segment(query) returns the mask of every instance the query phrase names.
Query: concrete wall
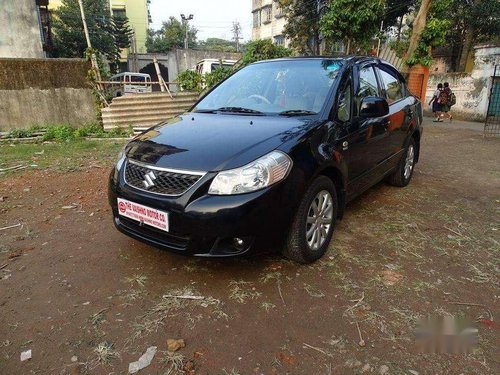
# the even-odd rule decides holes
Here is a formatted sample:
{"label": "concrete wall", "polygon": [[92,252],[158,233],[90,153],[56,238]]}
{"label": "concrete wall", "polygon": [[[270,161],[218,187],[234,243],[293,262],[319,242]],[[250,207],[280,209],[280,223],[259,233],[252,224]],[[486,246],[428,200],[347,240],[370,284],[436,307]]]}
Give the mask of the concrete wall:
{"label": "concrete wall", "polygon": [[485,121],[489,97],[495,65],[500,65],[500,46],[492,45],[481,45],[475,47],[475,56],[474,67],[471,73],[431,73],[428,81],[426,98],[426,112],[431,112],[427,104],[432,97],[438,83],[449,82],[450,87],[457,97],[457,103],[452,108],[453,117],[475,121]]}
{"label": "concrete wall", "polygon": [[0,90],[0,131],[4,131],[17,128],[27,128],[33,125],[64,124],[70,124],[76,126],[96,121],[96,115],[93,104],[93,98],[91,90],[83,89],[63,88],[45,90],[35,89],[11,90]]}
{"label": "concrete wall", "polygon": [[16,128],[26,128],[33,125],[60,124],[66,123],[76,126],[96,121],[96,113],[92,91],[87,84],[86,75],[91,66],[85,60],[79,59],[0,59],[0,132]]}
{"label": "concrete wall", "polygon": [[38,58],[44,57],[42,46],[38,14],[34,0],[0,0],[0,57]]}

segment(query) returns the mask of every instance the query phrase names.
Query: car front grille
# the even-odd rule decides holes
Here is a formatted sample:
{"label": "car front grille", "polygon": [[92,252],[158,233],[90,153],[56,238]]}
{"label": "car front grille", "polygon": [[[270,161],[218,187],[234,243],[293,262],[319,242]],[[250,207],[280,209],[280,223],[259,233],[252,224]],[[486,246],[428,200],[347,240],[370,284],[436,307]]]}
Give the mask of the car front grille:
{"label": "car front grille", "polygon": [[183,194],[197,182],[201,179],[204,173],[170,170],[151,167],[128,160],[125,167],[125,182],[129,185],[137,189],[163,195],[178,196]]}

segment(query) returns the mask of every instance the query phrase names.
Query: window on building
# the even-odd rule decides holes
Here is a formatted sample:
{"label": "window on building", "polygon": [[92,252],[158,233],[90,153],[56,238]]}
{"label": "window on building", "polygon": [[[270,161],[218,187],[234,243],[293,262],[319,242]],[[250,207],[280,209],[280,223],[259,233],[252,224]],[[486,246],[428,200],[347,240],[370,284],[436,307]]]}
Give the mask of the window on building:
{"label": "window on building", "polygon": [[257,10],[253,12],[253,27],[255,28],[260,27],[261,21],[261,17],[260,10]]}
{"label": "window on building", "polygon": [[276,18],[279,18],[284,16],[283,9],[279,2],[275,1],[274,3],[276,8],[275,15]]}
{"label": "window on building", "polygon": [[276,35],[278,36],[274,36],[274,43],[277,45],[284,46],[285,42],[285,39],[283,35]]}
{"label": "window on building", "polygon": [[272,20],[272,5],[268,6],[267,6],[262,9],[262,23],[266,24],[271,22]]}
{"label": "window on building", "polygon": [[126,17],[126,12],[125,8],[118,8],[120,9],[115,8],[113,9],[112,10],[113,16],[118,17]]}

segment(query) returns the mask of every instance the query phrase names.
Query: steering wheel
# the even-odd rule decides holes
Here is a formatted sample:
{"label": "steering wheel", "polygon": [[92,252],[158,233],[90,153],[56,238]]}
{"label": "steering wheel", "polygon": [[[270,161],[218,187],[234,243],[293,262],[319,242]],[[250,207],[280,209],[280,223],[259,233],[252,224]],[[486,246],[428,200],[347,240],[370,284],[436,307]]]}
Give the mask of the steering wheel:
{"label": "steering wheel", "polygon": [[269,100],[265,97],[261,95],[255,94],[248,96],[248,99],[260,99],[261,101],[266,103],[267,104],[271,104]]}

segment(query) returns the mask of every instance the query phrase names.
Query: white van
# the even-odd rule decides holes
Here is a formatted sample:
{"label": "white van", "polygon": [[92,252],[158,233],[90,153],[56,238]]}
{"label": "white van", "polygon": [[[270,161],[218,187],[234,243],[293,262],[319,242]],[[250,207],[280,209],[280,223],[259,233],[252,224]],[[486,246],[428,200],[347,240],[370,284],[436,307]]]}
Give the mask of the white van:
{"label": "white van", "polygon": [[113,97],[116,97],[129,94],[144,93],[148,93],[152,92],[151,77],[149,74],[137,73],[129,72],[125,72],[114,75],[109,80],[117,83],[111,84]]}
{"label": "white van", "polygon": [[227,68],[231,68],[232,66],[236,64],[237,60],[213,59],[205,59],[200,61],[196,64],[195,71],[201,74],[209,73],[221,67]]}

